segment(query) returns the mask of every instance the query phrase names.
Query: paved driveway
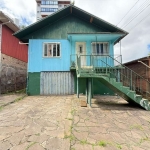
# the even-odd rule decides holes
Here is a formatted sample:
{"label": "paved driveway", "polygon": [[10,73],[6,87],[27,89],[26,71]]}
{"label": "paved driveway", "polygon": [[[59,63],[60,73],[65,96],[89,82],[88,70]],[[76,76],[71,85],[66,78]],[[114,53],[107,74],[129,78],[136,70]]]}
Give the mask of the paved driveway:
{"label": "paved driveway", "polygon": [[66,97],[54,97],[56,96],[48,97],[39,97],[41,96],[34,97],[30,96],[32,97],[27,97],[23,99],[23,100],[5,107],[4,109],[0,111],[0,150],[9,150],[7,149],[16,150],[44,150],[44,148],[48,150],[58,150],[56,149],[65,150],[69,150],[70,148],[70,143],[69,139],[64,139],[65,135],[69,134],[70,130],[71,122],[73,121],[66,119],[70,115],[69,112],[71,112],[71,102],[73,97],[68,96]]}
{"label": "paved driveway", "polygon": [[120,98],[114,97],[95,97],[93,100],[92,108],[86,107],[80,107],[80,100],[85,99],[85,97],[81,97],[77,100],[76,96],[53,96],[49,97],[43,96],[31,96],[27,97],[20,101],[12,104],[6,107],[0,111],[0,150],[45,150],[99,150],[103,149],[110,150],[122,149],[125,150],[146,150],[150,149],[150,112],[144,110],[135,106],[131,107],[128,103]]}

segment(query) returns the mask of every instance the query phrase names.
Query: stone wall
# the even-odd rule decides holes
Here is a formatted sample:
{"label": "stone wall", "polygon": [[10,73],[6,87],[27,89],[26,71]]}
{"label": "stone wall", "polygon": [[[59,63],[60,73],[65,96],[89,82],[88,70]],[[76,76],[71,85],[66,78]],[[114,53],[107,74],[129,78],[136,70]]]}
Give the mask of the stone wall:
{"label": "stone wall", "polygon": [[1,76],[1,93],[14,92],[18,90],[24,89],[26,86],[27,70],[27,63],[14,58],[4,54],[2,54],[1,59],[2,63]]}

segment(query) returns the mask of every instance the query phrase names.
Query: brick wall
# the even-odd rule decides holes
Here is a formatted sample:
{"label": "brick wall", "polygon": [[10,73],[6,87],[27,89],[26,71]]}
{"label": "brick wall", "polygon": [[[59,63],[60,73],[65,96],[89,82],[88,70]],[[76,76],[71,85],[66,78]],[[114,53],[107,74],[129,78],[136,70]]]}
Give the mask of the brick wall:
{"label": "brick wall", "polygon": [[[134,71],[141,76],[150,81],[150,69],[144,65],[139,62],[132,62],[134,63],[126,64],[126,66]],[[137,87],[141,87],[143,91],[150,91],[147,89],[150,89],[150,87],[149,83],[148,83],[144,80],[140,80],[140,78],[138,77],[136,77],[136,80],[134,79],[137,86]],[[149,66],[150,66],[150,59],[148,60],[142,60],[144,61],[141,61]]]}
{"label": "brick wall", "polygon": [[18,90],[24,89],[26,86],[27,70],[27,63],[22,61],[9,56],[4,54],[2,54],[1,59],[2,63],[1,80],[1,93],[14,92]]}
{"label": "brick wall", "polygon": [[[150,69],[149,69],[145,66],[142,64],[138,62],[134,62],[136,63],[127,64],[126,66],[134,71],[140,75],[145,78],[150,78],[150,74],[149,73]],[[148,61],[144,61],[142,62],[148,65]]]}

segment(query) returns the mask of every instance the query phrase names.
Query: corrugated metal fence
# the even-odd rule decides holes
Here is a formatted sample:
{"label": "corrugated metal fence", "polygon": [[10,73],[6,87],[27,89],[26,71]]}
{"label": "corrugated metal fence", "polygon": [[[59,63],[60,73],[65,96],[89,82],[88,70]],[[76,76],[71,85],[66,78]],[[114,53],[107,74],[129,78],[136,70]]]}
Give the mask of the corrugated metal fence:
{"label": "corrugated metal fence", "polygon": [[40,86],[40,94],[43,95],[69,95],[74,94],[74,77],[72,73],[70,72],[43,72],[41,73]]}

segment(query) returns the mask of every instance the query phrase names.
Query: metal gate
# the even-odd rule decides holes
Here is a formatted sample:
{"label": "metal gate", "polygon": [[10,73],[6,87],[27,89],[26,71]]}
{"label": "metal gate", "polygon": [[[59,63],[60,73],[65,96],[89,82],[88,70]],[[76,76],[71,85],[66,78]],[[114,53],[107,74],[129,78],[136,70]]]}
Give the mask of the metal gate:
{"label": "metal gate", "polygon": [[70,72],[41,72],[40,83],[40,94],[43,95],[69,95],[74,94],[74,77],[72,73]]}

